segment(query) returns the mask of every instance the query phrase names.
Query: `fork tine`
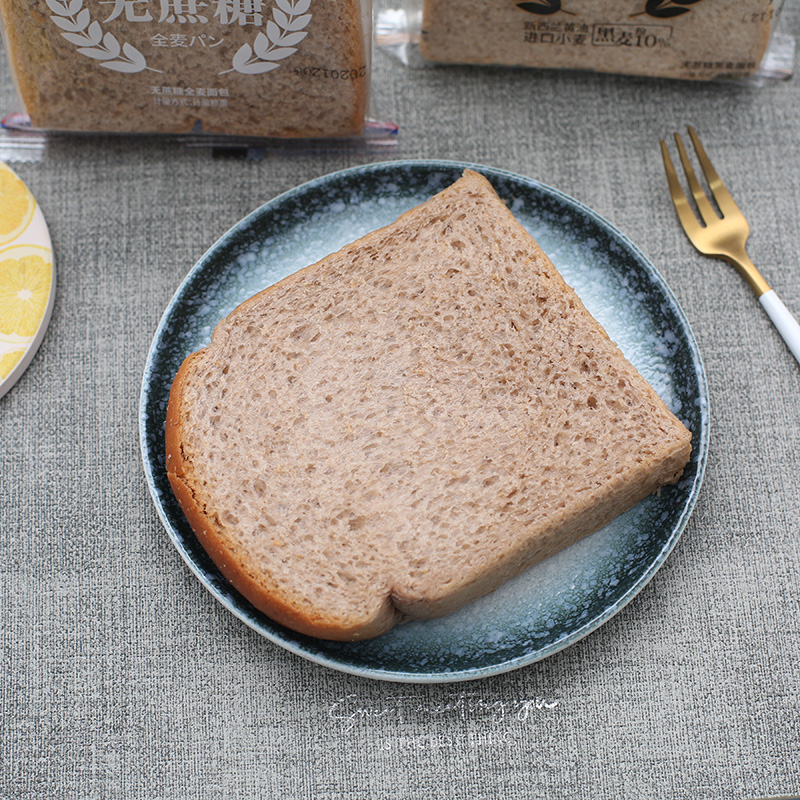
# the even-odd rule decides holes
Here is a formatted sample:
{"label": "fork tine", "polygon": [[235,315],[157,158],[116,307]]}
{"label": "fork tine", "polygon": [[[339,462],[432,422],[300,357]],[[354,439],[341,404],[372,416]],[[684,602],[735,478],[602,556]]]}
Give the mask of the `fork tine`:
{"label": "fork tine", "polygon": [[705,151],[694,128],[689,126],[688,131],[700,164],[712,193],[723,215],[734,214],[741,214],[739,207],[717,173]]}
{"label": "fork tine", "polygon": [[706,225],[710,224],[719,217],[714,210],[697,178],[681,138],[679,134],[675,133],[674,135],[683,169],[693,197],[702,218]]}
{"label": "fork tine", "polygon": [[667,178],[670,195],[682,226],[690,239],[700,233],[703,229],[697,219],[681,186],[664,139],[660,141],[662,157]]}

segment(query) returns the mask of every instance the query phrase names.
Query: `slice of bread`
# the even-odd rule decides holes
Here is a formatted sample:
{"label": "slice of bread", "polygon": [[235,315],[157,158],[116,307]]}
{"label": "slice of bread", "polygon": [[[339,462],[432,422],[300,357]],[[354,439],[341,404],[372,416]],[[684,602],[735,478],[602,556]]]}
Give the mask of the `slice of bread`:
{"label": "slice of bread", "polygon": [[347,640],[378,636],[403,619],[445,615],[606,523],[650,493],[679,477],[690,454],[690,434],[620,352],[484,178],[469,170],[457,182],[397,220],[250,298],[216,326],[210,346],[186,358],[172,386],[167,416],[166,463],[173,490],[195,533],[223,574],[254,605],[283,625],[317,637]]}
{"label": "slice of bread", "polygon": [[363,133],[368,100],[370,23],[362,0],[280,0],[270,3],[111,2],[107,0],[0,0],[7,53],[19,94],[34,127],[47,130],[140,133],[207,133],[259,137],[298,138],[353,136]]}
{"label": "slice of bread", "polygon": [[575,69],[684,79],[743,78],[756,73],[766,50],[775,13],[773,0],[647,0],[540,0],[499,3],[494,0],[424,0],[420,53],[427,59],[444,63],[497,64],[546,68]]}

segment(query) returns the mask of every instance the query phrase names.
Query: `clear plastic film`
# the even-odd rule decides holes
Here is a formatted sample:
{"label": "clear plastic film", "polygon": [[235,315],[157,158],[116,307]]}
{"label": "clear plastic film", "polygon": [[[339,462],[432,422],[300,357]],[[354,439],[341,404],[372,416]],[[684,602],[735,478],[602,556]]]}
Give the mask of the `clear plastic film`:
{"label": "clear plastic film", "polygon": [[380,120],[371,106],[372,0],[0,0],[4,43],[20,102],[20,109],[7,109],[3,125],[10,129],[61,132],[183,135],[197,142],[232,137],[245,140],[374,140],[393,137],[397,126]]}
{"label": "clear plastic film", "polygon": [[412,67],[427,63],[482,64],[582,70],[692,80],[733,80],[759,84],[768,80],[789,78],[793,71],[795,39],[776,30],[783,0],[477,0],[400,0],[395,7],[382,10],[376,21],[377,44]]}

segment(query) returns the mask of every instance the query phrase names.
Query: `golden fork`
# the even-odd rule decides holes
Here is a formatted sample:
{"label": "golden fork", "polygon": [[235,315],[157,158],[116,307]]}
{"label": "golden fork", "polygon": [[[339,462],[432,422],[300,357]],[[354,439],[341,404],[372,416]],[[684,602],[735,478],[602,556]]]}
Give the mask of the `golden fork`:
{"label": "golden fork", "polygon": [[689,126],[688,131],[709,188],[721,214],[717,213],[700,185],[680,136],[676,133],[675,138],[680,158],[688,184],[703,223],[699,223],[680,184],[664,140],[660,144],[671,197],[683,229],[696,249],[703,254],[724,259],[736,267],[756,294],[761,304],[782,336],[793,355],[800,363],[800,325],[764,279],[747,254],[745,245],[749,235],[749,225],[711,163],[694,129]]}

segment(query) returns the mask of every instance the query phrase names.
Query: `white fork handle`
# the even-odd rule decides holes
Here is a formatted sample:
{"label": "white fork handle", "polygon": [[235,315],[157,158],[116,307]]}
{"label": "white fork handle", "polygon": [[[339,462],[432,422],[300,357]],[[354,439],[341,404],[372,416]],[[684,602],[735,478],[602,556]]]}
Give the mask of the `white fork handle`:
{"label": "white fork handle", "polygon": [[770,289],[759,296],[759,300],[796,359],[800,362],[800,325],[773,290]]}

